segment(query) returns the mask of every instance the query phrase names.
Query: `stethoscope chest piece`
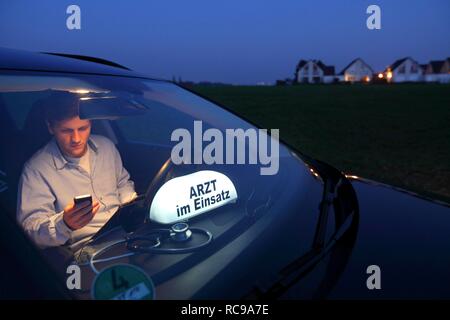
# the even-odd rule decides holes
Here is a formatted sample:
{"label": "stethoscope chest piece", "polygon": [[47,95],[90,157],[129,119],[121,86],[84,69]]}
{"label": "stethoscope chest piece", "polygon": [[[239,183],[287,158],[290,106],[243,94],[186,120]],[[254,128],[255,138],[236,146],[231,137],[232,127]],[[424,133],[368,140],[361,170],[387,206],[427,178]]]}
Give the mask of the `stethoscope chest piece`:
{"label": "stethoscope chest piece", "polygon": [[190,239],[192,235],[192,231],[188,229],[190,228],[189,227],[188,223],[180,222],[175,224],[171,227],[171,240],[178,242],[182,242],[186,241]]}

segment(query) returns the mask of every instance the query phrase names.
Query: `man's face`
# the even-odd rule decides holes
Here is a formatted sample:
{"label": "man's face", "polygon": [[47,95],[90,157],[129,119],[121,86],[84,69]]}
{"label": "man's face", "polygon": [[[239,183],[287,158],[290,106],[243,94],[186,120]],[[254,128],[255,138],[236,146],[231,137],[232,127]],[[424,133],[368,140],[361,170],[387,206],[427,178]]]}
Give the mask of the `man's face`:
{"label": "man's face", "polygon": [[52,125],[48,125],[49,132],[54,135],[59,146],[62,152],[66,155],[70,157],[80,157],[84,155],[87,149],[87,143],[90,135],[91,129],[91,124],[89,120],[81,120],[78,116],[73,118],[65,120],[60,121],[51,126]]}

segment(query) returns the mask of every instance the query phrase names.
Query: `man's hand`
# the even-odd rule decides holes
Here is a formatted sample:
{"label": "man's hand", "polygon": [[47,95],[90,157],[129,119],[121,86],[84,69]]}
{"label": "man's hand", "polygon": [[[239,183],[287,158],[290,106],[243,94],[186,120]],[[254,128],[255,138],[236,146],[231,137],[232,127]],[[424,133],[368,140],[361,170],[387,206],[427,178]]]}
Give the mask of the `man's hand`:
{"label": "man's hand", "polygon": [[64,210],[63,217],[64,221],[69,228],[73,230],[79,229],[83,227],[89,223],[97,212],[100,206],[99,201],[95,201],[91,204],[87,201],[77,205],[73,202],[66,206]]}

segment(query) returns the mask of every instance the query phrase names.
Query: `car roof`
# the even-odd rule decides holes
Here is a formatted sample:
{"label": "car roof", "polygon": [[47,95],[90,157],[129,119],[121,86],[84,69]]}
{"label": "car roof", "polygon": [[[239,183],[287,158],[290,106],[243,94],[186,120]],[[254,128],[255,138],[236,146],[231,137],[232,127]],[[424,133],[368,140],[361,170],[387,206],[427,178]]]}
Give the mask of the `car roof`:
{"label": "car roof", "polygon": [[85,56],[57,53],[43,53],[5,48],[0,47],[0,69],[13,70],[26,70],[52,72],[97,74],[138,77],[146,77],[127,68],[113,62],[97,58]]}

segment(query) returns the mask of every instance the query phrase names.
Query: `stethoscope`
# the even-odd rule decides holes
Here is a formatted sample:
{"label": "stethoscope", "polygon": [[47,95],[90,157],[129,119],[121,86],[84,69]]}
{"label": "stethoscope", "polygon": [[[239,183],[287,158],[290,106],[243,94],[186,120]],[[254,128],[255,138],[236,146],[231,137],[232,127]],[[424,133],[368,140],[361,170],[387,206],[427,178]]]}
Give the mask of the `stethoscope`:
{"label": "stethoscope", "polygon": [[[213,237],[209,231],[202,228],[190,228],[188,224],[184,222],[174,223],[170,229],[155,229],[151,231],[143,236],[135,236],[127,239],[126,243],[127,249],[133,252],[144,253],[188,253],[197,250],[206,246],[212,241]],[[201,243],[196,245],[183,248],[161,248],[162,243],[170,242],[179,244],[181,243],[188,242],[194,233],[206,235],[207,239]]]}
{"label": "stethoscope", "polygon": [[[92,270],[98,274],[99,272],[95,267],[95,263],[106,262],[131,256],[140,253],[174,254],[189,253],[205,247],[211,243],[213,239],[213,235],[208,230],[201,228],[190,228],[188,224],[183,222],[173,224],[170,229],[154,229],[143,235],[127,237],[112,243],[97,251],[90,256],[89,264]],[[206,240],[196,245],[179,248],[161,248],[162,244],[177,244],[186,243],[191,239],[193,234],[201,234],[206,235]],[[127,249],[132,252],[116,256],[100,259],[96,259],[96,257],[117,245],[125,243]]]}

